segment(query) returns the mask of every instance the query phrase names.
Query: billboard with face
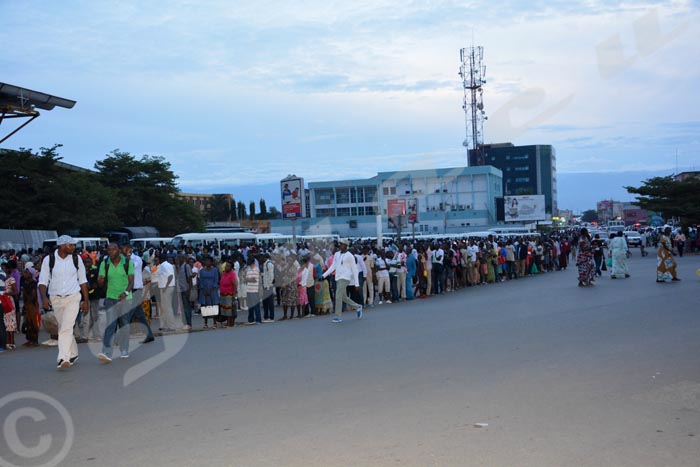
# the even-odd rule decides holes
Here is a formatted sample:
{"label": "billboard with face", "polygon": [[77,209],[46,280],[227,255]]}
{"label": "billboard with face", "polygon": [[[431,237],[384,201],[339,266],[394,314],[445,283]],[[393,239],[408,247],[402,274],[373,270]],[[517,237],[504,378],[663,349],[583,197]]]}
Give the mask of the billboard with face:
{"label": "billboard with face", "polygon": [[504,196],[505,222],[525,221],[531,221],[546,220],[545,205],[545,195],[525,195],[521,196]]}

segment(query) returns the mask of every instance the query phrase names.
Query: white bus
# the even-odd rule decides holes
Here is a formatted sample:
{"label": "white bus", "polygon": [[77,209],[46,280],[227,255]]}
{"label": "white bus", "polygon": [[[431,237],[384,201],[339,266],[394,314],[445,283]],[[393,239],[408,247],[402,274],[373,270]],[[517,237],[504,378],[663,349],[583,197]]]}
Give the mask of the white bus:
{"label": "white bus", "polygon": [[[76,250],[83,250],[90,248],[93,250],[100,248],[106,247],[109,242],[108,238],[102,237],[73,237],[76,241]],[[56,248],[57,244],[57,238],[53,238],[44,240],[42,247],[45,251],[51,251]]]}
{"label": "white bus", "polygon": [[135,248],[145,249],[152,248],[161,248],[168,245],[172,243],[173,237],[148,237],[146,238],[135,238],[130,240],[131,246]]}
{"label": "white bus", "polygon": [[191,233],[179,234],[172,239],[172,244],[179,250],[189,247],[195,248],[212,247],[220,249],[227,247],[246,245],[256,243],[256,235],[248,232],[219,232],[217,233]]}

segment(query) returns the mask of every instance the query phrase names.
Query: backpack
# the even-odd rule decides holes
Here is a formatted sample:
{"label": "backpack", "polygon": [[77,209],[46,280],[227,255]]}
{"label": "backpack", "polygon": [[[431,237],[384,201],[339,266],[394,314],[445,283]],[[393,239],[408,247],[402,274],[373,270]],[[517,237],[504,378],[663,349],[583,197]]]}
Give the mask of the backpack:
{"label": "backpack", "polygon": [[[103,261],[104,262],[105,270],[103,289],[106,293],[107,290],[108,278],[108,272],[110,265],[111,261],[108,255]],[[124,266],[125,272],[128,278],[129,272],[129,264],[131,260],[127,260],[124,262]]]}
{"label": "backpack", "polygon": [[[49,271],[51,277],[53,270],[56,261],[55,256],[55,252],[50,254],[49,259]],[[76,252],[72,254],[73,263],[77,272],[79,269],[78,256]]]}

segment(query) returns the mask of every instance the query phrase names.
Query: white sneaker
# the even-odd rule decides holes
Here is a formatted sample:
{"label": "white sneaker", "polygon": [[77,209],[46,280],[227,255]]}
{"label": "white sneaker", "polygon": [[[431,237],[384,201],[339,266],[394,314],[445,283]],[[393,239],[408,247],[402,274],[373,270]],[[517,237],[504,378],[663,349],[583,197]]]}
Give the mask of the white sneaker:
{"label": "white sneaker", "polygon": [[58,346],[58,340],[53,339],[49,339],[49,340],[42,342],[42,345],[51,346]]}
{"label": "white sneaker", "polygon": [[391,300],[387,300],[386,302],[387,304],[391,304],[393,302]]}
{"label": "white sneaker", "polygon": [[379,305],[383,304],[383,302],[384,301],[380,300],[378,302]]}
{"label": "white sneaker", "polygon": [[111,363],[112,361],[112,359],[104,354],[105,353],[99,353],[97,356],[97,358],[101,361],[105,363]]}

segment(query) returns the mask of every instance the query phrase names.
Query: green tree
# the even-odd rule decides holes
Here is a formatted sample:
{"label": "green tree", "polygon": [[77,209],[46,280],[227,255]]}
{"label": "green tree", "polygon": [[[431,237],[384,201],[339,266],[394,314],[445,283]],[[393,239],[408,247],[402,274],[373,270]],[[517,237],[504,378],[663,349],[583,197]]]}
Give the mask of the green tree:
{"label": "green tree", "polygon": [[274,206],[273,205],[270,209],[268,216],[269,219],[279,219],[282,217],[282,213]]}
{"label": "green tree", "polygon": [[0,213],[0,224],[6,228],[27,229],[49,229],[61,232],[72,231],[90,235],[99,235],[106,229],[119,225],[119,220],[115,213],[112,192],[98,182],[87,172],[81,172],[62,164],[57,150],[62,145],[55,145],[50,148],[42,148],[36,154],[26,148],[15,151],[2,151],[0,158],[0,177],[4,183],[6,207]]}
{"label": "green tree", "polygon": [[694,224],[700,222],[700,178],[691,177],[681,181],[675,181],[671,176],[666,177],[655,177],[644,181],[642,186],[638,187],[624,186],[628,192],[637,195],[637,204],[643,209],[654,211],[667,218],[676,217],[681,218],[684,224]]}
{"label": "green tree", "polygon": [[115,211],[123,226],[153,226],[159,229],[163,235],[177,234],[188,230],[203,231],[204,218],[197,208],[178,198],[177,176],[172,172],[170,164],[162,157],[145,155],[138,159],[128,153],[117,150],[113,151],[104,159],[95,163],[99,181],[114,192]]}
{"label": "green tree", "polygon": [[230,207],[230,217],[232,221],[234,221],[238,220],[238,213],[237,204],[234,197],[231,198]]}
{"label": "green tree", "polygon": [[240,220],[245,220],[247,216],[246,215],[246,208],[244,203],[240,201],[237,204],[237,218]]}
{"label": "green tree", "polygon": [[216,194],[212,196],[208,209],[208,216],[210,221],[217,222],[221,222],[230,221],[230,216],[231,210],[228,195]]}
{"label": "green tree", "polygon": [[249,217],[250,219],[254,219],[256,218],[255,215],[256,210],[255,209],[255,203],[254,201],[250,201],[249,206]]}
{"label": "green tree", "polygon": [[583,212],[581,219],[582,222],[586,222],[588,223],[593,222],[597,222],[598,220],[598,214],[596,210],[587,210]]}
{"label": "green tree", "polygon": [[258,205],[259,207],[259,218],[262,219],[268,219],[268,213],[265,200],[261,198]]}

